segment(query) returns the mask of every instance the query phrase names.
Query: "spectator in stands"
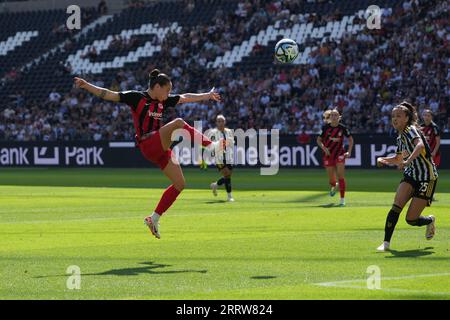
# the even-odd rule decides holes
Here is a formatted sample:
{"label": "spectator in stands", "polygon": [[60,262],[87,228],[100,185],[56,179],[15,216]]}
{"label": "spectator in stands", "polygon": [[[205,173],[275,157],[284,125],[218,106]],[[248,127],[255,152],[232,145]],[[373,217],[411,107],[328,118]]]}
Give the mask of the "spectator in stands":
{"label": "spectator in stands", "polygon": [[105,0],[101,0],[99,3],[97,8],[99,15],[103,15],[107,14],[108,10],[108,8]]}
{"label": "spectator in stands", "polygon": [[61,94],[57,92],[56,88],[54,88],[52,92],[49,95],[49,101],[52,102],[59,102],[61,98]]}
{"label": "spectator in stands", "polygon": [[311,140],[310,134],[306,133],[306,129],[305,126],[303,126],[301,132],[297,137],[297,141],[301,144],[309,144]]}
{"label": "spectator in stands", "polygon": [[[302,4],[315,1],[278,0],[262,1],[242,2],[230,11],[220,8],[213,17],[214,24],[208,23],[182,27],[180,32],[169,32],[160,44],[155,36],[152,43],[161,45],[161,52],[153,56],[150,62],[117,71],[112,77],[110,73],[96,77],[95,81],[103,81],[103,85],[117,91],[127,88],[139,88],[145,85],[147,73],[157,65],[164,70],[172,70],[175,92],[199,90],[198,83],[214,83],[224,98],[222,105],[179,108],[179,112],[188,120],[207,120],[206,127],[214,125],[214,117],[225,111],[229,126],[244,128],[279,128],[282,133],[297,132],[300,125],[308,135],[320,132],[322,111],[334,105],[344,114],[345,123],[353,133],[373,132],[388,133],[392,131],[388,118],[390,110],[397,100],[407,97],[414,104],[432,109],[436,114],[436,120],[445,132],[449,130],[449,71],[448,48],[449,32],[447,28],[448,14],[448,2],[440,1],[435,2],[408,0],[383,16],[383,30],[344,34],[340,42],[325,37],[319,40],[310,36],[301,46],[313,48],[305,64],[279,68],[267,64],[244,72],[238,63],[232,68],[207,69],[207,64],[266,28],[277,20],[284,26],[312,22],[315,27],[343,18],[338,9],[326,15],[302,14]],[[60,99],[62,106],[54,107],[55,102],[48,101],[38,108],[26,98],[21,113],[28,115],[27,123],[22,119],[14,119],[14,125],[0,111],[0,135],[11,140],[18,136],[24,139],[43,139],[43,124],[50,123],[58,128],[58,121],[64,122],[63,128],[71,128],[65,131],[53,130],[49,139],[93,139],[98,137],[116,139],[132,139],[132,125],[127,116],[129,111],[110,103],[100,102],[79,95],[74,90]],[[267,48],[255,46],[253,50],[252,61],[257,62],[267,56]],[[56,119],[48,110],[59,110],[60,114]],[[134,39],[127,44],[132,48],[140,43]],[[355,17],[353,24],[366,22]],[[170,25],[166,19],[161,24]]]}

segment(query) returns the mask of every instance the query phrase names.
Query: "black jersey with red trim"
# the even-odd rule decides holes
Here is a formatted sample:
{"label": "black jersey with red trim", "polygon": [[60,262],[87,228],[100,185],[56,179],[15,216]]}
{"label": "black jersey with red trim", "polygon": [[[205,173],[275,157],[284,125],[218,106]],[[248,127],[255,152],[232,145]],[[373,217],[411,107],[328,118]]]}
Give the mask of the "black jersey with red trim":
{"label": "black jersey with red trim", "polygon": [[[441,136],[440,135],[440,130],[438,126],[433,122],[432,122],[428,125],[423,124],[420,128],[430,147],[431,151],[435,151],[434,150],[436,146],[436,138]],[[436,155],[440,155],[440,150],[436,153]]]}
{"label": "black jersey with red trim", "polygon": [[119,92],[120,101],[130,106],[133,118],[133,121],[136,133],[136,137],[138,141],[144,134],[159,130],[164,123],[164,115],[167,110],[174,107],[178,102],[181,96],[177,95],[169,96],[165,101],[161,102],[151,98],[146,91],[125,91],[123,92]]}
{"label": "black jersey with red trim", "polygon": [[326,148],[330,151],[330,158],[334,159],[341,155],[345,153],[344,146],[343,148],[344,142],[344,137],[351,137],[350,132],[345,125],[339,124],[335,127],[334,127],[329,124],[325,124],[327,125],[323,126],[320,135],[321,139],[322,137],[322,142]]}

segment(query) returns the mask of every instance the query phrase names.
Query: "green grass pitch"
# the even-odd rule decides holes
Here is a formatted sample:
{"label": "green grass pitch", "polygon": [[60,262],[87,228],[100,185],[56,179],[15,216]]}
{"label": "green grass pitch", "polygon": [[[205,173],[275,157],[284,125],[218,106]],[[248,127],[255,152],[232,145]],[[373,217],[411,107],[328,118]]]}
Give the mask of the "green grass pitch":
{"label": "green grass pitch", "polygon": [[[227,203],[223,188],[216,199],[210,191],[209,183],[218,177],[217,171],[212,167],[206,171],[184,169],[188,187],[161,220],[161,240],[154,239],[143,223],[144,216],[153,210],[168,182],[159,170],[83,169],[0,169],[0,299],[450,299],[450,171],[441,170],[434,204],[424,212],[437,216],[437,233],[433,240],[425,241],[425,228],[412,227],[406,224],[403,212],[392,241],[392,253],[377,253],[375,249],[382,241],[385,219],[401,176],[397,170],[347,170],[347,207],[337,207],[339,196],[329,197],[325,170],[281,170],[277,176],[260,176],[257,169],[236,169],[233,178],[235,203]],[[67,267],[77,265],[81,272],[80,290],[67,289]],[[367,270],[371,265],[380,269],[381,289],[367,289],[367,280],[370,275]]]}

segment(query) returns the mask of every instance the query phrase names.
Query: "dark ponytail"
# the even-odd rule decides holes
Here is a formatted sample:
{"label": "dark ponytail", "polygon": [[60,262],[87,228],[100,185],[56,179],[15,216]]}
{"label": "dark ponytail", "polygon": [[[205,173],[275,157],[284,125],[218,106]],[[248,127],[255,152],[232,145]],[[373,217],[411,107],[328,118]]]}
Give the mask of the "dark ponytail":
{"label": "dark ponytail", "polygon": [[416,108],[413,105],[406,101],[402,101],[399,106],[405,111],[409,119],[408,122],[408,126],[418,126],[418,116]]}
{"label": "dark ponytail", "polygon": [[151,89],[157,84],[161,85],[159,86],[164,86],[170,83],[172,81],[171,80],[166,74],[162,73],[157,69],[153,69],[155,70],[152,70],[149,76],[150,78],[149,82],[149,86]]}

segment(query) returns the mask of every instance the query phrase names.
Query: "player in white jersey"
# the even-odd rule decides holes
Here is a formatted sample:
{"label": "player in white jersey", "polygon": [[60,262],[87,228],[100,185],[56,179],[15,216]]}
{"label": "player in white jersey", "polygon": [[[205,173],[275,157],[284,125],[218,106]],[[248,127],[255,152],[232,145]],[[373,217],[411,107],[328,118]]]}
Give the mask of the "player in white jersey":
{"label": "player in white jersey", "polygon": [[234,132],[230,129],[225,127],[226,123],[226,118],[222,115],[218,115],[216,118],[216,128],[209,131],[208,137],[213,141],[218,141],[222,139],[226,142],[222,152],[216,152],[214,155],[217,167],[222,176],[220,179],[215,182],[211,183],[210,187],[214,195],[217,196],[217,190],[219,186],[224,185],[226,189],[227,193],[227,200],[230,202],[234,202],[234,198],[232,196],[231,175],[232,177],[233,165]]}

